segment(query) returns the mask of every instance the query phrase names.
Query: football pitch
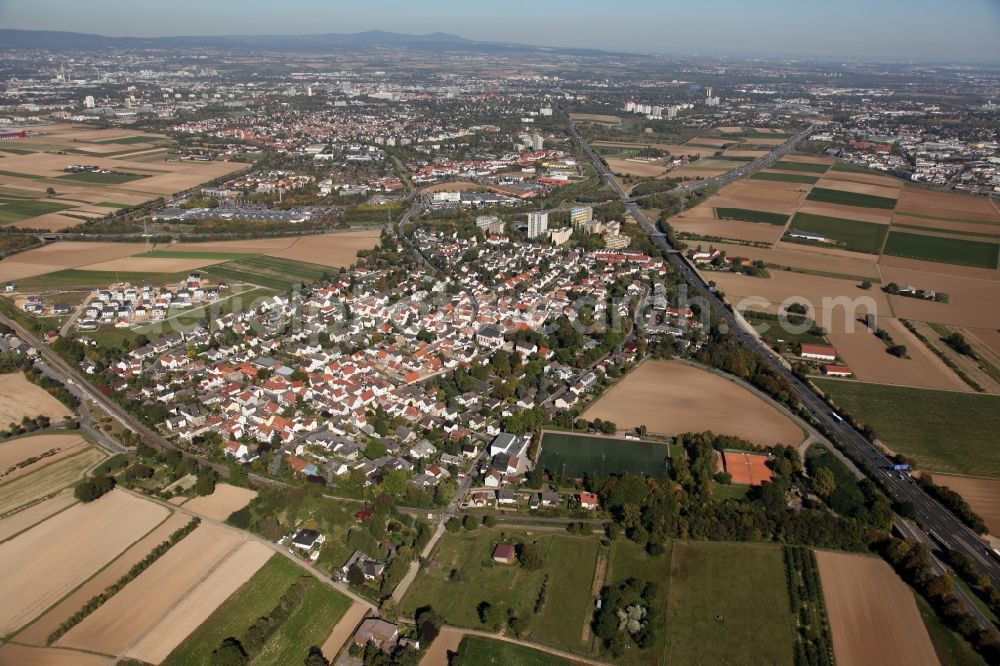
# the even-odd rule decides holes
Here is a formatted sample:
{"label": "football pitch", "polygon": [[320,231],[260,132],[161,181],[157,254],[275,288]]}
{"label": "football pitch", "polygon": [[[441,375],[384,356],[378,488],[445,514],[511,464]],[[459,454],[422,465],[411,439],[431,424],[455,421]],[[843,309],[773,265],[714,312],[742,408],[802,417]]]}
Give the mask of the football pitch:
{"label": "football pitch", "polygon": [[576,478],[591,477],[603,477],[627,471],[640,475],[661,476],[668,474],[669,464],[669,452],[667,444],[552,432],[544,432],[538,466],[547,469],[552,474]]}

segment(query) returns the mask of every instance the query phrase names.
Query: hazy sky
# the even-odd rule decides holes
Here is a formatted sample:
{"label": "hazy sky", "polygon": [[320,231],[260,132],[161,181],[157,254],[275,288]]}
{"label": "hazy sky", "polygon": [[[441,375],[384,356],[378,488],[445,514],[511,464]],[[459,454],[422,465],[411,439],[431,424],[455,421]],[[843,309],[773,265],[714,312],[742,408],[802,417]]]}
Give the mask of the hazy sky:
{"label": "hazy sky", "polygon": [[740,53],[782,53],[891,58],[895,59],[1000,61],[1000,0],[491,0],[367,0],[361,3],[331,0],[0,0],[0,27],[63,30],[103,34],[141,36],[213,34],[309,34],[377,29],[407,33],[450,32],[469,38],[546,45],[641,51]]}

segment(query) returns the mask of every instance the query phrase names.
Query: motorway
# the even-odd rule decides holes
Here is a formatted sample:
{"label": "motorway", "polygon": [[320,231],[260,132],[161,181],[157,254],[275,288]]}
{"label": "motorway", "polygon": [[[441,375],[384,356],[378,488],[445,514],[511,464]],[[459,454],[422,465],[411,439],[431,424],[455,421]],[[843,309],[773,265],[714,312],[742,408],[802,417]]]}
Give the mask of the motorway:
{"label": "motorway", "polygon": [[[868,476],[881,482],[881,486],[899,503],[909,503],[913,508],[917,522],[925,532],[944,547],[966,553],[996,587],[1000,587],[1000,565],[985,541],[965,525],[943,505],[929,495],[908,476],[890,471],[894,463],[859,431],[846,421],[838,419],[827,404],[806,384],[793,374],[760,339],[743,328],[736,317],[683,256],[668,244],[653,222],[649,220],[636,201],[630,198],[613,177],[609,169],[586,141],[579,135],[573,122],[560,108],[566,117],[572,138],[587,154],[604,180],[628,206],[629,211],[649,235],[654,243],[667,254],[668,261],[679,269],[689,283],[704,291],[713,310],[724,322],[725,330],[734,331],[741,344],[762,356],[774,370],[786,380],[792,391],[811,416],[829,433],[832,440],[855,460],[858,467]],[[811,127],[765,156],[740,169],[718,177],[681,185],[675,191],[688,191],[724,184],[749,175],[769,165],[793,149],[811,132]]]}

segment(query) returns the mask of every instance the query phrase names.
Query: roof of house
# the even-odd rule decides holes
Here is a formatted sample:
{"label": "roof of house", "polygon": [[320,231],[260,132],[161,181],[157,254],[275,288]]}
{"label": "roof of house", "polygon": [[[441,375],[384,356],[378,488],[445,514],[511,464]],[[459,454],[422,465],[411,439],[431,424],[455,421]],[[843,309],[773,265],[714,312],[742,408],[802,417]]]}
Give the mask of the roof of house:
{"label": "roof of house", "polygon": [[321,536],[318,531],[311,529],[301,529],[295,536],[292,541],[293,544],[301,546],[310,546]]}
{"label": "roof of house", "polygon": [[504,560],[513,560],[516,554],[516,551],[513,545],[509,543],[501,543],[496,546],[493,553],[493,558]]}

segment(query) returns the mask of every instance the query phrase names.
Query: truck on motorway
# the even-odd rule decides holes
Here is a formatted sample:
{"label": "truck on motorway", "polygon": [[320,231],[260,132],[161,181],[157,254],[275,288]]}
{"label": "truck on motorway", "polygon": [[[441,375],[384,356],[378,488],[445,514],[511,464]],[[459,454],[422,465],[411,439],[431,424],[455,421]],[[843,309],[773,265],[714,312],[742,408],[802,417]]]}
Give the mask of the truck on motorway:
{"label": "truck on motorway", "polygon": [[832,418],[839,424],[840,424],[844,423],[844,419],[839,414],[832,410],[829,412]]}

